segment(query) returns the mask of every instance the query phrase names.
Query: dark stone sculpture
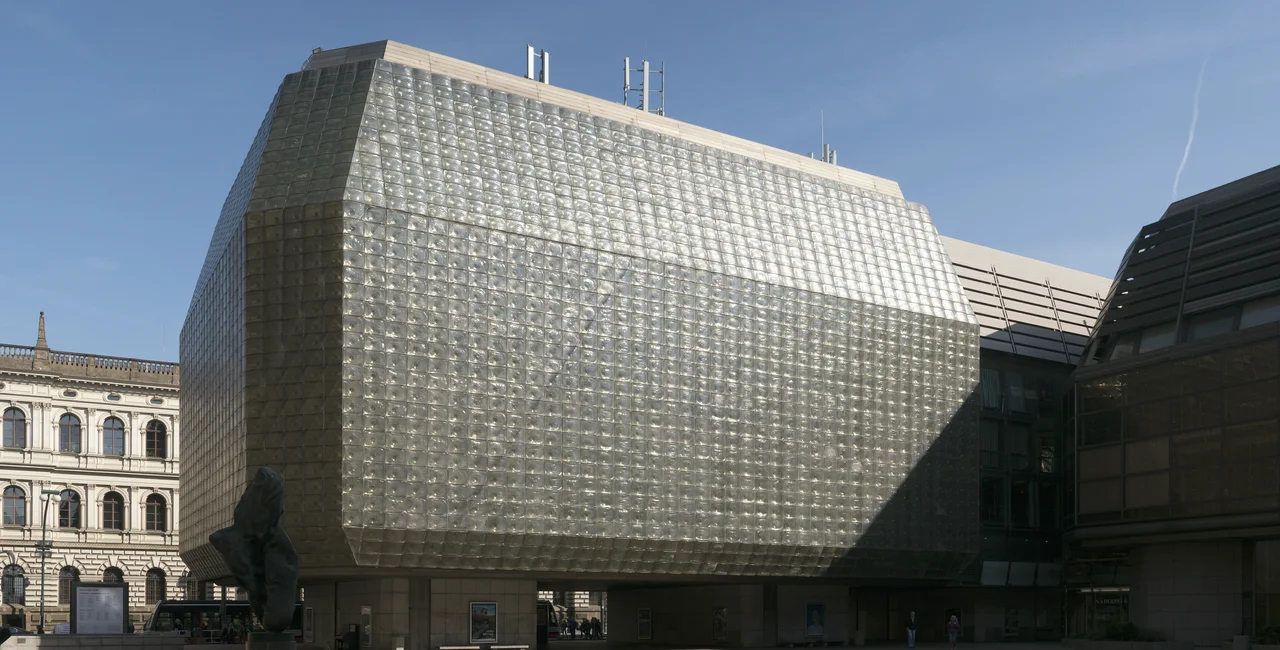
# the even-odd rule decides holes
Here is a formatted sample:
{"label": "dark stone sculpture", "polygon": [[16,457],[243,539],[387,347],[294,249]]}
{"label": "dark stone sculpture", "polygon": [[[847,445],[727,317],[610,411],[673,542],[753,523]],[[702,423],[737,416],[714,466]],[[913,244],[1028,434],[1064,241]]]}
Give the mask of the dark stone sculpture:
{"label": "dark stone sculpture", "polygon": [[248,592],[251,610],[268,632],[279,633],[290,627],[296,606],[298,555],[279,522],[284,510],[284,489],[281,475],[267,467],[260,467],[235,508],[233,525],[210,535],[210,542],[223,558],[232,575]]}

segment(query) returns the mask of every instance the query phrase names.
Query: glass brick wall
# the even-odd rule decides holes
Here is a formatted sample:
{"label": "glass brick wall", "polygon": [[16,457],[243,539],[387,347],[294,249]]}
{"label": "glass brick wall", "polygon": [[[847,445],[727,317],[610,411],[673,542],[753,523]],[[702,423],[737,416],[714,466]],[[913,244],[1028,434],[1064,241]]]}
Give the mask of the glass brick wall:
{"label": "glass brick wall", "polygon": [[[966,407],[977,384],[976,322],[925,210],[916,204],[558,106],[380,60],[292,74],[284,82],[265,155],[276,167],[259,175],[246,213],[246,446],[252,462],[273,465],[289,480],[287,520],[307,566],[751,575],[861,574],[892,565],[906,572],[945,571],[977,550],[977,411]],[[912,470],[929,453],[945,455],[926,472]]]}
{"label": "glass brick wall", "polygon": [[[179,475],[183,512],[181,529],[213,531],[230,524],[231,512],[245,483],[244,427],[244,293],[245,249],[243,220],[278,105],[273,100],[221,210],[180,337],[180,359],[194,374],[184,378],[183,393],[193,399],[183,399],[179,411],[185,432],[180,450],[181,465],[188,469]],[[223,575],[221,562],[207,545],[207,533],[198,537],[183,535],[180,546],[185,561],[197,575]],[[190,440],[185,435],[186,429],[193,430]]]}

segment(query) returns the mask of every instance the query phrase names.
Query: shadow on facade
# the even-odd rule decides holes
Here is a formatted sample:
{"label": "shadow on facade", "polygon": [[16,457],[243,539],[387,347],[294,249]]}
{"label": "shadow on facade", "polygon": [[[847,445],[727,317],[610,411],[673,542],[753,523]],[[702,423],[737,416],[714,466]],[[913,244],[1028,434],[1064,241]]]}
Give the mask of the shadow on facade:
{"label": "shadow on facade", "polygon": [[[865,527],[855,546],[830,564],[826,576],[853,579],[869,584],[944,583],[957,577],[978,555],[980,548],[979,511],[979,453],[978,426],[981,404],[976,386],[935,441],[924,453],[902,482]],[[879,486],[863,481],[853,487],[861,498],[872,499],[878,489],[891,490],[891,485]]]}

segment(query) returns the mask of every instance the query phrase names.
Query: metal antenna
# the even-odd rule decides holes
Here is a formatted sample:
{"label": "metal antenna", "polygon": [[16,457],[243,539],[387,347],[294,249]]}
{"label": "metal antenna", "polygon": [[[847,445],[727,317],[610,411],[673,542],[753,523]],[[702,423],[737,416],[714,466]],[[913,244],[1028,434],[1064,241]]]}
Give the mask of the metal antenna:
{"label": "metal antenna", "polygon": [[[537,53],[532,45],[527,45],[526,54],[526,71],[525,78],[549,84],[549,76],[550,54],[544,49]],[[539,58],[541,62],[541,69],[535,77],[535,71],[536,65]]]}
{"label": "metal antenna", "polygon": [[[831,164],[836,164],[837,157],[837,153],[835,149],[831,148],[825,139],[825,111],[820,109],[820,126],[821,152],[821,157],[822,161]],[[810,153],[811,159],[814,155]]]}
{"label": "metal antenna", "polygon": [[646,60],[641,60],[641,66],[637,68],[631,68],[630,57],[624,57],[623,101],[624,105],[630,106],[630,93],[632,89],[631,80],[631,72],[640,72],[640,99],[637,108],[647,113],[653,112],[659,115],[665,115],[665,63],[661,62],[659,68],[656,72],[660,79],[657,91],[659,95],[657,111],[650,110],[650,96],[651,88],[650,81],[651,73],[650,62]]}

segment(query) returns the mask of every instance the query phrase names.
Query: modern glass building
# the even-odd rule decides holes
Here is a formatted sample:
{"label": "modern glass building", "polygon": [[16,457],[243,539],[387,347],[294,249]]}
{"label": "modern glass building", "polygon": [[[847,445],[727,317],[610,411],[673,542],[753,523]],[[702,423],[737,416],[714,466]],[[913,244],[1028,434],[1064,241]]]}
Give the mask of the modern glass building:
{"label": "modern glass building", "polygon": [[1071,470],[1066,453],[1070,440],[1063,400],[1112,280],[943,236],[943,242],[980,325],[980,433],[978,462],[968,470],[979,476],[980,549],[975,561],[943,585],[912,585],[900,581],[878,586],[859,585],[853,590],[859,609],[865,612],[865,637],[869,640],[905,640],[905,619],[911,610],[927,623],[920,632],[920,641],[943,641],[941,626],[929,624],[957,613],[963,627],[964,638],[980,642],[1059,639],[1062,635],[1062,543],[1064,495],[1069,494]]}
{"label": "modern glass building", "polygon": [[374,647],[389,647],[401,636],[414,648],[468,642],[468,603],[493,603],[498,642],[533,642],[533,596],[540,581],[702,583],[710,591],[610,593],[611,613],[626,612],[633,624],[610,624],[612,638],[641,640],[640,611],[658,612],[648,640],[668,641],[711,626],[661,609],[684,601],[717,609],[719,643],[758,645],[814,638],[840,641],[851,638],[848,587],[822,580],[940,581],[958,576],[978,553],[979,325],[925,208],[904,199],[896,183],[388,41],[314,54],[303,71],[285,76],[224,204],[182,333],[184,560],[205,580],[226,575],[206,536],[226,524],[249,475],[262,464],[281,471],[287,483],[285,526],[300,551],[303,582],[321,635],[352,622],[372,627]]}
{"label": "modern glass building", "polygon": [[1280,168],[1274,168],[1172,204],[1161,219],[1143,228],[1126,254],[1083,363],[1076,374],[1073,409],[1075,488],[1070,539],[1075,562],[1072,613],[1078,634],[1099,624],[1091,593],[1124,594],[1133,623],[1174,640],[1210,646],[1279,622],[1271,602],[1275,581],[1272,541],[1280,531],[1280,226]]}

